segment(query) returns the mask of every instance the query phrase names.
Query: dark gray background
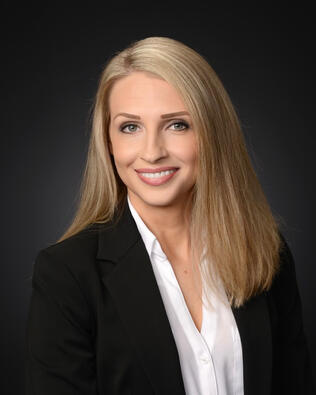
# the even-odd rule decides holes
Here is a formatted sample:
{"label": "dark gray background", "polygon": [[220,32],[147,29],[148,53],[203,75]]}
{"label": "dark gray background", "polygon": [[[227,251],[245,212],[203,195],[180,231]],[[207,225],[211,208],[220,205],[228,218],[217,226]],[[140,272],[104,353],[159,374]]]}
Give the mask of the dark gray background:
{"label": "dark gray background", "polygon": [[195,1],[188,7],[180,3],[174,6],[151,3],[146,7],[121,6],[116,2],[74,4],[66,9],[61,6],[10,5],[8,1],[3,15],[5,43],[2,47],[3,82],[1,131],[2,135],[2,230],[1,299],[3,307],[1,331],[2,394],[22,394],[24,375],[24,347],[25,325],[30,294],[32,264],[38,250],[56,241],[70,222],[76,204],[78,190],[86,156],[89,133],[89,116],[99,77],[105,61],[117,51],[126,47],[131,41],[149,36],[166,36],[180,40],[205,56],[218,74],[231,97],[242,123],[252,161],[275,215],[282,219],[284,233],[296,262],[298,282],[302,298],[305,328],[314,368],[316,363],[315,314],[315,208],[315,113],[314,48],[311,10],[301,3],[299,9],[286,4],[286,9],[260,5],[257,1],[252,8],[244,6],[231,8],[230,3],[199,5]]}

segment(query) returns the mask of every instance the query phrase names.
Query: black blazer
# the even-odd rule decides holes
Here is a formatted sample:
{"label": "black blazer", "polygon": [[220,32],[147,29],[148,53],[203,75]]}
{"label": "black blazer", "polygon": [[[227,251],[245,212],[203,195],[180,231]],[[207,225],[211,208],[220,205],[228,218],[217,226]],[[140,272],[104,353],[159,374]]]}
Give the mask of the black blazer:
{"label": "black blazer", "polygon": [[[96,224],[61,242],[43,249],[37,255],[33,269],[31,301],[29,307],[26,335],[26,395],[33,395],[115,395],[145,395],[185,395],[178,353],[175,342],[147,251],[126,202],[122,217],[118,222],[105,225]],[[287,246],[281,254],[282,268],[269,292],[260,294],[238,309],[232,308],[241,337],[244,369],[244,395],[286,394],[305,395],[314,394],[310,361],[303,328],[300,296],[298,291],[292,254]]]}

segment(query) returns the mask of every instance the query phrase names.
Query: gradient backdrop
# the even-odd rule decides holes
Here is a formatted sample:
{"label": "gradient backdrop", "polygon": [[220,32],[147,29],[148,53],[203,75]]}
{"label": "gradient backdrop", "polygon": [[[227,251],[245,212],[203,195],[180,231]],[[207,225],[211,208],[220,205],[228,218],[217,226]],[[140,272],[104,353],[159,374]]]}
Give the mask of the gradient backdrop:
{"label": "gradient backdrop", "polygon": [[255,2],[252,8],[210,2],[204,5],[192,1],[190,6],[150,3],[146,6],[122,5],[117,2],[87,3],[82,6],[65,2],[60,6],[11,5],[7,1],[2,20],[4,44],[1,48],[3,64],[6,68],[2,74],[5,92],[2,98],[2,193],[1,238],[2,242],[1,285],[2,320],[1,325],[1,394],[23,394],[25,325],[31,290],[32,263],[38,251],[56,241],[69,223],[73,215],[87,151],[90,110],[104,63],[114,52],[125,48],[131,41],[149,36],[168,36],[182,41],[204,55],[218,74],[231,97],[241,121],[253,164],[274,212],[284,223],[283,230],[296,262],[298,283],[301,294],[306,333],[315,373],[316,358],[315,281],[316,272],[315,263],[315,97],[313,23],[311,11],[300,2],[300,8],[277,8]]}

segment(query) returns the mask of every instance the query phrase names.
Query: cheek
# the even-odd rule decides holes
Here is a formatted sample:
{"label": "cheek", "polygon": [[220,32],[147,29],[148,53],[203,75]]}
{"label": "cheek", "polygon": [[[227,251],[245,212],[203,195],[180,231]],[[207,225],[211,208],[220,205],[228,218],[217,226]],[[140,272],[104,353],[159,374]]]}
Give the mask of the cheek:
{"label": "cheek", "polygon": [[189,164],[193,164],[196,162],[197,158],[197,147],[195,139],[188,139],[186,140],[179,144],[179,143],[174,145],[173,151],[175,155],[185,163]]}
{"label": "cheek", "polygon": [[119,139],[113,140],[112,141],[112,153],[115,161],[117,165],[123,165],[127,164],[135,159],[135,147],[131,144],[123,141]]}

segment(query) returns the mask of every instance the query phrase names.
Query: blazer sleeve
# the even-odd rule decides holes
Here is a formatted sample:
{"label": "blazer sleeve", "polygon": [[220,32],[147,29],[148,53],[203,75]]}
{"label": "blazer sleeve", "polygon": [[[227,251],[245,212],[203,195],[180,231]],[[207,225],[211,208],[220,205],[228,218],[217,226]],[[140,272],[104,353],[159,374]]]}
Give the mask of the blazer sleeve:
{"label": "blazer sleeve", "polygon": [[44,394],[49,395],[63,394],[72,395],[93,395],[97,394],[96,385],[95,352],[93,345],[93,337],[91,327],[92,318],[88,303],[77,281],[63,260],[57,258],[45,248],[39,252],[33,266],[32,291],[26,328],[26,395]]}
{"label": "blazer sleeve", "polygon": [[273,299],[277,313],[277,327],[274,350],[274,357],[273,394],[293,394],[316,395],[315,390],[310,358],[308,347],[304,330],[301,299],[297,283],[294,259],[289,247],[283,235],[281,235],[283,246],[280,253],[281,265],[280,272],[272,288]]}

